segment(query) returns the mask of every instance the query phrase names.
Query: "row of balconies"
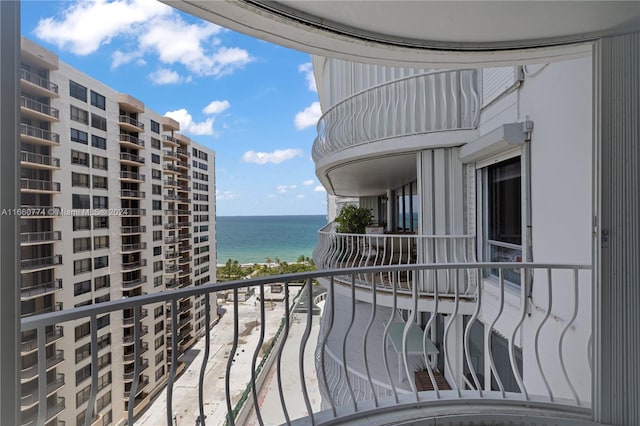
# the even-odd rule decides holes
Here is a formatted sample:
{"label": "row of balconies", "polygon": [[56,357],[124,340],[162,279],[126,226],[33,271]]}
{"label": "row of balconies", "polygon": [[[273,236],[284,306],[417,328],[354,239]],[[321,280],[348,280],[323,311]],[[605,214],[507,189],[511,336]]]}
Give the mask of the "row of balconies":
{"label": "row of balconies", "polygon": [[32,84],[27,87],[32,89],[36,89],[35,91],[44,96],[58,97],[58,85],[49,81],[48,79],[40,76],[29,71],[25,69],[21,68],[20,71],[20,76],[21,82],[27,82]]}
{"label": "row of balconies", "polygon": [[134,154],[126,152],[121,152],[119,155],[121,162],[127,162],[139,164],[145,164],[145,158],[141,156]]}
{"label": "row of balconies", "polygon": [[33,143],[48,145],[58,145],[60,142],[60,138],[59,134],[51,131],[30,125],[26,124],[21,124],[20,127],[21,140]]}
{"label": "row of balconies", "polygon": [[121,234],[134,234],[145,233],[146,231],[146,226],[124,226],[120,228],[121,232]]}
{"label": "row of balconies", "polygon": [[146,197],[146,193],[143,191],[128,189],[124,189],[120,191],[121,198],[126,198],[143,199]]}
{"label": "row of balconies", "polygon": [[120,127],[128,131],[137,132],[144,132],[144,124],[132,117],[127,115],[119,115],[119,121]]}
{"label": "row of balconies", "polygon": [[[64,336],[63,331],[63,327],[59,326],[55,326],[50,332],[46,333],[45,338],[45,344],[48,345],[55,342],[59,340]],[[37,337],[34,337],[27,340],[23,340],[20,345],[21,355],[24,355],[32,352],[38,349],[38,344]]]}
{"label": "row of balconies", "polygon": [[148,247],[146,242],[141,242],[137,243],[121,244],[121,252],[123,253],[134,252],[144,250]]}
{"label": "row of balconies", "polygon": [[140,260],[131,262],[123,263],[122,266],[122,270],[124,271],[128,271],[142,268],[143,267],[147,266],[147,261],[146,259],[142,259]]}
{"label": "row of balconies", "polygon": [[30,98],[21,95],[20,104],[22,113],[28,116],[34,116],[39,119],[50,121],[59,121],[59,110],[51,106]]}
{"label": "row of balconies", "polygon": [[136,172],[128,171],[120,171],[120,179],[125,180],[129,180],[133,181],[144,182],[146,178],[145,174],[141,174]]}
{"label": "row of balconies", "polygon": [[147,281],[147,277],[148,276],[145,275],[141,276],[141,277],[129,280],[124,281],[123,279],[122,283],[122,287],[125,289],[132,289],[140,286],[146,283]]}
{"label": "row of balconies", "polygon": [[21,238],[21,245],[39,244],[46,243],[50,243],[61,240],[61,231],[44,231],[40,232],[25,232],[20,234]]}
{"label": "row of balconies", "polygon": [[[65,408],[65,399],[62,397],[58,397],[55,403],[47,407],[45,411],[46,417],[49,421],[44,426],[51,426],[60,424],[55,417],[62,412]],[[38,415],[37,410],[32,413],[28,415],[21,418],[20,426],[36,426],[38,419]]]}
{"label": "row of balconies", "polygon": [[[51,382],[47,383],[46,390],[46,396],[49,396],[63,387],[65,383],[64,378],[64,374],[58,373],[56,378]],[[21,409],[31,408],[39,402],[39,396],[37,392],[33,392],[25,395],[22,395],[20,399]]]}
{"label": "row of balconies", "polygon": [[58,278],[50,282],[21,287],[21,299],[25,300],[30,298],[43,296],[47,294],[55,292],[62,289],[62,280]]}
{"label": "row of balconies", "polygon": [[50,256],[28,259],[23,259],[20,261],[21,271],[28,271],[53,267],[62,264],[62,255],[54,255]]}
{"label": "row of balconies", "polygon": [[60,192],[61,186],[59,182],[54,182],[46,180],[41,180],[26,178],[21,178],[21,191],[26,192],[54,193]]}
{"label": "row of balconies", "polygon": [[[20,373],[20,377],[22,384],[38,376],[39,374],[37,361],[36,363],[27,367],[21,369]],[[46,357],[45,370],[47,371],[53,368],[58,365],[64,361],[64,351],[58,349],[54,354],[47,358]]]}

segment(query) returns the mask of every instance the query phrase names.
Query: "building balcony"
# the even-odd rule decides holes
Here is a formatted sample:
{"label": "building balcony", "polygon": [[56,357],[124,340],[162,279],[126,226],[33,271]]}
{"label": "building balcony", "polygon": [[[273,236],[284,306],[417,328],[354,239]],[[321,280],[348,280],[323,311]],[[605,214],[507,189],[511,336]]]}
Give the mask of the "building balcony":
{"label": "building balcony", "polygon": [[59,193],[61,187],[59,182],[55,182],[44,180],[39,180],[26,178],[22,178],[20,182],[21,182],[21,192],[42,193]]}
{"label": "building balcony", "polygon": [[121,228],[121,234],[126,235],[137,234],[146,233],[146,226],[124,226],[122,227]]}
{"label": "building balcony", "polygon": [[141,156],[138,155],[125,152],[122,152],[119,154],[120,162],[124,164],[140,165],[145,164],[145,158]]}
{"label": "building balcony", "polygon": [[60,159],[58,158],[31,152],[21,151],[21,165],[27,167],[34,169],[42,169],[51,170],[60,168]]}
{"label": "building balcony", "polygon": [[188,149],[178,148],[177,147],[176,151],[179,156],[184,157],[190,157],[191,155],[191,154]]}
{"label": "building balcony", "polygon": [[20,263],[21,271],[25,272],[26,271],[32,272],[32,271],[40,269],[46,269],[54,267],[62,264],[62,255],[55,255],[51,256],[47,256],[38,258],[26,259],[21,260]]}
{"label": "building balcony", "polygon": [[192,268],[182,268],[181,270],[180,268],[179,275],[181,277],[187,275],[188,275],[192,272]]}
{"label": "building balcony", "polygon": [[141,251],[146,249],[147,247],[147,243],[145,242],[139,242],[141,243],[137,243],[123,244],[121,246],[121,253],[128,253]]}
{"label": "building balcony", "polygon": [[178,238],[174,236],[169,236],[171,237],[165,237],[164,240],[164,244],[171,245],[177,244],[178,242]]}
{"label": "building balcony", "polygon": [[133,135],[125,134],[124,133],[119,135],[118,140],[120,145],[128,148],[137,149],[143,149],[145,145],[145,141]]}
{"label": "building balcony", "polygon": [[[38,369],[38,365],[36,362],[35,364],[25,368],[21,369],[20,376],[22,384],[23,383],[37,377],[39,373]],[[44,370],[47,371],[55,367],[64,361],[64,351],[58,349],[55,354],[47,358],[46,359],[46,365]]]}
{"label": "building balcony", "polygon": [[[145,388],[149,383],[149,379],[148,376],[144,375],[145,376],[142,376],[138,384],[137,388],[135,392],[136,400],[138,400],[140,395],[146,394],[143,392]],[[128,400],[131,394],[131,391],[124,390],[124,400]]]}
{"label": "building balcony", "polygon": [[56,302],[48,306],[39,308],[34,310],[26,311],[23,310],[22,317],[28,317],[48,313],[59,311],[63,309],[63,302]]}
{"label": "building balcony", "polygon": [[165,269],[165,274],[174,274],[180,271],[180,269],[177,265],[173,264],[172,265],[166,266]]}
{"label": "building balcony", "polygon": [[173,150],[163,150],[162,152],[164,160],[167,161],[178,161],[178,155],[177,151]]}
{"label": "building balcony", "polygon": [[[123,374],[123,379],[125,382],[129,382],[133,381],[134,377],[135,377],[133,369],[131,367],[129,372],[125,367],[125,371]],[[140,372],[144,372],[149,366],[149,363],[147,359],[143,359],[141,363],[139,363],[140,371]]]}
{"label": "building balcony", "polygon": [[185,222],[179,222],[176,224],[178,228],[182,228],[189,227],[193,224],[192,223],[187,221]]}
{"label": "building balcony", "polygon": [[136,199],[143,199],[146,197],[146,193],[143,191],[134,190],[128,189],[124,189],[120,191],[121,197],[121,198]]}
{"label": "building balcony", "polygon": [[179,143],[177,139],[172,136],[167,135],[163,135],[162,138],[163,145],[167,146],[178,147],[179,145]]}
{"label": "building balcony", "polygon": [[[428,72],[401,78],[357,92],[329,108],[321,117],[317,125],[318,133],[312,148],[312,156],[316,165],[316,174],[325,188],[329,188],[330,193],[338,195],[372,195],[383,184],[369,171],[381,170],[388,188],[400,186],[406,182],[406,170],[415,170],[415,153],[429,147],[456,146],[474,140],[481,107],[478,92],[478,72],[474,70]],[[363,193],[362,182],[371,182],[369,192]]]}
{"label": "building balcony", "polygon": [[[414,265],[424,263],[451,263],[475,261],[475,237],[466,235],[367,234],[346,234],[334,232],[335,227],[334,223],[330,223],[318,232],[318,243],[313,254],[314,263],[320,270],[367,267],[372,266]],[[417,278],[409,272],[401,274],[356,275],[356,285],[365,288],[375,287],[379,293],[390,293],[396,291],[402,294],[411,294]],[[469,277],[455,276],[453,277],[439,277],[438,291],[452,295],[456,293],[458,297],[464,300],[475,292],[474,281]],[[435,280],[420,280],[417,291],[419,298],[423,296],[429,299],[435,290]],[[338,277],[335,282],[349,286],[349,277]]]}
{"label": "building balcony", "polygon": [[192,261],[192,257],[190,256],[185,256],[178,259],[178,263],[181,265],[188,263]]}
{"label": "building balcony", "polygon": [[20,75],[21,89],[27,92],[43,97],[52,97],[56,98],[59,96],[58,91],[58,85],[49,81],[49,80],[22,68],[20,70]]}
{"label": "building balcony", "polygon": [[179,187],[177,180],[171,179],[167,179],[164,181],[164,185],[168,187]]}
{"label": "building balcony", "polygon": [[177,161],[176,164],[178,168],[187,169],[189,169],[189,163],[184,161]]}
{"label": "building balcony", "polygon": [[147,277],[148,276],[144,275],[139,278],[134,279],[130,280],[123,280],[122,283],[122,288],[125,289],[129,290],[134,289],[141,286],[147,282]]}
{"label": "building balcony", "polygon": [[21,238],[21,244],[22,246],[38,244],[46,244],[56,242],[61,240],[61,231],[45,231],[43,232],[26,232],[20,234]]}
{"label": "building balcony", "polygon": [[52,146],[59,146],[60,142],[60,138],[58,133],[53,132],[33,126],[25,124],[20,124],[20,129],[21,141],[30,143],[34,144]]}
{"label": "building balcony", "polygon": [[62,289],[62,279],[56,279],[50,282],[43,283],[27,286],[22,286],[20,294],[21,300],[26,300],[42,296],[56,292]]}
{"label": "building balcony", "polygon": [[[123,343],[126,345],[130,345],[134,343],[135,343],[134,336],[133,334],[129,334],[131,335],[127,335],[123,336]],[[148,334],[148,325],[147,327],[146,325],[141,327],[140,332],[140,337],[142,337]]]}
{"label": "building balcony", "polygon": [[20,107],[21,114],[25,117],[33,118],[40,121],[57,122],[59,121],[59,110],[51,106],[26,97],[21,96],[20,101]]}
{"label": "building balcony", "polygon": [[177,177],[178,180],[189,181],[191,181],[191,176],[184,174],[179,174]]}
{"label": "building balcony", "polygon": [[[124,354],[123,355],[123,362],[126,363],[135,362],[136,358],[134,353],[126,353]],[[140,347],[139,355],[141,355],[147,352],[149,348],[149,346],[148,342],[141,342],[141,349]]]}
{"label": "building balcony", "polygon": [[177,167],[172,164],[164,164],[163,167],[164,172],[168,174],[178,174],[182,172],[177,168]]}
{"label": "building balcony", "polygon": [[178,286],[178,280],[174,278],[166,280],[165,281],[165,286],[168,288],[174,288]]}
{"label": "building balcony", "polygon": [[135,172],[129,171],[120,171],[120,180],[127,181],[137,182],[140,183],[145,181],[145,176],[146,175]]}
{"label": "building balcony", "polygon": [[188,185],[179,185],[178,190],[180,192],[189,192],[191,191],[191,187]]}
{"label": "building balcony", "polygon": [[144,132],[144,123],[140,122],[134,118],[127,115],[120,115],[118,121],[121,129],[126,130],[124,131],[131,132],[140,133]]}
{"label": "building balcony", "polygon": [[[283,398],[277,411],[294,410],[304,401],[303,412],[293,424],[307,424],[312,416],[316,424],[339,424],[347,421],[371,424],[387,424],[394,419],[429,420],[450,420],[453,415],[457,424],[467,424],[482,419],[498,424],[512,421],[528,425],[545,423],[591,425],[589,350],[592,325],[589,317],[592,307],[589,298],[578,298],[579,291],[590,295],[590,265],[465,262],[461,259],[454,263],[445,260],[423,264],[355,267],[237,281],[116,300],[67,312],[64,321],[85,321],[92,315],[123,311],[141,305],[149,310],[159,302],[182,301],[176,309],[166,311],[170,323],[183,324],[176,337],[167,336],[167,344],[177,343],[179,353],[195,341],[183,312],[191,308],[191,297],[250,287],[259,292],[261,286],[282,283],[285,300],[294,301],[284,309],[283,318],[297,318],[282,329],[264,355],[274,363],[265,370],[279,386],[291,376],[297,380],[296,393]],[[420,309],[416,290],[408,294],[391,291],[389,307],[381,305],[377,287],[360,287],[361,276],[410,275],[426,280],[449,276],[497,275],[495,281],[481,280],[469,302],[473,309],[462,309],[462,299],[436,286],[428,309]],[[259,315],[272,314],[266,303],[258,303],[255,315],[240,316],[234,326],[230,351],[235,353],[243,331]],[[507,280],[514,270],[531,280],[521,294],[527,295],[525,302],[515,304]],[[27,331],[56,324],[58,316],[46,315],[35,319],[22,318],[21,329]],[[433,390],[419,391],[412,372],[421,359]],[[418,320],[415,311],[407,311],[408,318],[398,314],[399,299],[407,297],[420,312],[430,312]],[[127,374],[147,366],[141,355],[145,348],[139,344]],[[231,377],[247,367],[228,357],[227,362]],[[370,294],[369,303],[360,303],[352,295],[359,292]],[[349,286],[343,291],[335,280],[346,275]],[[519,351],[526,355],[524,371],[515,354]],[[322,396],[323,406],[309,397],[311,391]],[[249,388],[259,385],[257,373],[249,378]],[[317,340],[309,334],[314,327],[318,336],[315,351],[308,347]],[[324,284],[329,291],[320,294],[314,280]],[[315,313],[322,308],[322,321],[317,329]],[[134,343],[132,334],[124,337],[125,346]],[[257,358],[263,345],[257,344],[253,358]],[[172,407],[162,406],[162,412],[174,413]],[[238,298],[233,298],[234,312],[240,305]],[[204,334],[211,333],[211,325],[205,323]],[[282,419],[265,422],[269,424],[287,423]],[[557,295],[563,301],[549,306]],[[314,376],[303,373],[310,368],[311,361]],[[210,403],[206,395],[198,407]],[[292,327],[299,327],[296,336],[291,336]],[[167,386],[175,391],[175,382],[170,381]],[[141,335],[148,334],[147,327],[143,325]],[[207,369],[206,361],[196,368]],[[312,353],[301,359],[298,354]]]}
{"label": "building balcony", "polygon": [[165,251],[164,258],[168,260],[169,260],[178,258],[180,255],[180,253],[176,251],[167,251],[166,253]]}
{"label": "building balcony", "polygon": [[143,267],[147,266],[147,260],[145,259],[140,259],[142,260],[132,262],[122,263],[122,270],[125,271],[129,271],[143,268]]}
{"label": "building balcony", "polygon": [[178,234],[178,240],[181,241],[190,239],[192,236],[192,234],[188,233],[182,233]]}
{"label": "building balcony", "polygon": [[[123,316],[123,318],[122,322],[123,326],[130,326],[135,325],[133,312],[128,316]],[[144,308],[142,309],[141,310],[141,314],[139,318],[141,320],[147,317],[148,315],[148,310]]]}
{"label": "building balcony", "polygon": [[[63,327],[59,326],[55,326],[51,332],[46,333],[45,338],[45,344],[48,345],[57,341],[58,341],[64,337]],[[38,349],[38,344],[37,339],[35,336],[34,338],[27,340],[22,341],[20,344],[21,355],[25,355]]]}
{"label": "building balcony", "polygon": [[[59,424],[60,422],[54,421],[56,416],[62,412],[65,408],[65,399],[62,397],[58,397],[56,402],[50,405],[42,404],[42,408],[38,407],[38,410],[42,409],[44,412],[45,419],[48,419],[44,426],[51,426],[55,424]],[[38,424],[38,411],[36,410],[31,413],[27,415],[21,417],[20,426],[34,426]]]}
{"label": "building balcony", "polygon": [[[24,395],[22,395],[20,399],[21,408],[22,410],[30,408],[37,404],[38,404],[39,400],[37,391]],[[64,374],[59,373],[56,378],[51,382],[47,383],[46,392],[47,396],[49,396],[63,387],[65,383],[64,378]]]}

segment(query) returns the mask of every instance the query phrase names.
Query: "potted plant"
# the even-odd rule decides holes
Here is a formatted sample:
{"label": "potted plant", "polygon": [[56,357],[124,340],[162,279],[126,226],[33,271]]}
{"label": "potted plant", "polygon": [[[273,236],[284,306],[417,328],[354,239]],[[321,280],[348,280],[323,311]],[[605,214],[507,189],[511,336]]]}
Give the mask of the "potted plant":
{"label": "potted plant", "polygon": [[373,222],[373,217],[371,212],[369,209],[352,205],[346,205],[341,210],[335,220],[337,224],[336,232],[340,233],[359,234],[364,234],[367,226],[371,225]]}

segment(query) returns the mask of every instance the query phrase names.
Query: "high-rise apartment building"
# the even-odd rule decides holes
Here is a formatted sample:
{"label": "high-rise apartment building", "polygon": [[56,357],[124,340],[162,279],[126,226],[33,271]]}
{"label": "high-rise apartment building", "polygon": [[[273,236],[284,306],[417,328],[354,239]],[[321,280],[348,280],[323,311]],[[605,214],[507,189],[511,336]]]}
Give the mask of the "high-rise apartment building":
{"label": "high-rise apartment building", "polygon": [[[215,281],[215,201],[214,152],[179,133],[179,123],[146,108],[142,101],[118,92],[58,60],[57,56],[23,37],[20,75],[21,99],[21,207],[16,213],[21,215],[21,307],[23,316],[208,283]],[[193,297],[178,300],[177,336],[173,336],[169,304],[159,303],[142,310],[140,325],[135,321],[132,309],[96,317],[99,387],[95,399],[94,424],[113,424],[126,415],[131,399],[135,401],[134,410],[137,414],[166,383],[171,367],[173,339],[177,339],[178,359],[204,331],[204,298]],[[90,321],[79,321],[47,330],[46,337],[38,342],[35,333],[23,333],[21,347],[21,424],[38,424],[39,380],[47,380],[47,424],[82,424],[90,398],[91,366]],[[140,326],[141,360],[135,395],[130,394],[134,379],[134,326]],[[43,342],[46,346],[46,359],[39,361],[36,349]],[[38,365],[46,364],[46,376]]]}

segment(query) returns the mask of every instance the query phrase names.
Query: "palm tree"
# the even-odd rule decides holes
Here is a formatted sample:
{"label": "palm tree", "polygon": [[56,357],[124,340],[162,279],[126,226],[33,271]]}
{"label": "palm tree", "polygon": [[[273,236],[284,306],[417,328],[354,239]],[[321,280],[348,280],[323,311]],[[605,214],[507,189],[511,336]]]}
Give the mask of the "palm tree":
{"label": "palm tree", "polygon": [[300,263],[306,263],[306,259],[309,259],[307,258],[309,257],[305,258],[304,254],[302,254],[298,256],[297,262]]}

